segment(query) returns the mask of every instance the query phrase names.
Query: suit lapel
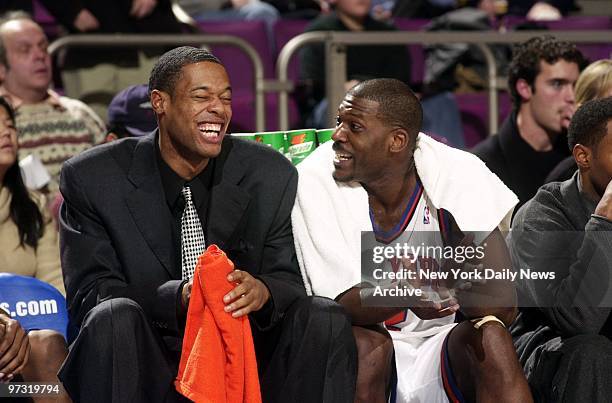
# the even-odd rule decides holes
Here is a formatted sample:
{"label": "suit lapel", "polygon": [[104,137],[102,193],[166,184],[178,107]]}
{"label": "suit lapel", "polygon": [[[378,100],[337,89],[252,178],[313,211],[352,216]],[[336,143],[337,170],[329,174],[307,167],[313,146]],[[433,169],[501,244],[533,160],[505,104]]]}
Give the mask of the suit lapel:
{"label": "suit lapel", "polygon": [[154,254],[171,277],[175,278],[181,270],[177,270],[174,257],[177,252],[173,250],[172,237],[172,217],[165,200],[163,188],[157,165],[157,158],[155,154],[155,142],[157,138],[157,131],[139,141],[134,151],[132,162],[127,177],[134,186],[134,190],[127,197],[127,205],[141,234]]}
{"label": "suit lapel", "polygon": [[234,148],[233,139],[227,137],[223,143],[221,154],[217,157],[215,167],[212,192],[209,213],[209,220],[207,238],[207,244],[216,243],[221,249],[225,249],[231,244],[238,225],[246,210],[250,201],[250,195],[238,186],[245,173],[245,169],[239,156],[230,152]]}

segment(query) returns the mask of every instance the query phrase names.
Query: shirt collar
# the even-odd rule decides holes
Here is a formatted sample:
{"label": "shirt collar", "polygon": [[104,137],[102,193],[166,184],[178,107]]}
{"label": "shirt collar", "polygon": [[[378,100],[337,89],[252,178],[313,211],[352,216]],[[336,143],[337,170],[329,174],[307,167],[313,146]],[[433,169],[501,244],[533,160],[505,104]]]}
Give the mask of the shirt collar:
{"label": "shirt collar", "polygon": [[[0,95],[6,98],[16,111],[20,106],[24,104],[24,101],[16,95],[11,93],[2,85],[0,87]],[[60,97],[57,93],[50,89],[47,92],[47,96],[42,102],[50,105],[56,107],[61,107]]]}

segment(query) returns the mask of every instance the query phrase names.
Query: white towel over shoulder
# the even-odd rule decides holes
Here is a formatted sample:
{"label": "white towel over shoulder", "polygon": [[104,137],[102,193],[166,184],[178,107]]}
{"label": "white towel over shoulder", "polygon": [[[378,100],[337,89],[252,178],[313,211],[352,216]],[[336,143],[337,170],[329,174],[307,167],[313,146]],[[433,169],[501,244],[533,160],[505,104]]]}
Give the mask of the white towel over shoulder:
{"label": "white towel over shoulder", "polygon": [[[332,178],[334,153],[331,141],[320,146],[298,166],[299,178],[297,195],[292,214],[293,231],[297,255],[304,282],[308,293],[332,298],[361,282],[360,247],[362,231],[372,231],[369,213],[367,194],[359,183],[338,183]],[[476,242],[481,242],[487,234],[497,227],[508,229],[512,211],[519,199],[476,156],[447,146],[432,139],[420,132],[414,156],[416,168],[426,193],[436,209],[443,208],[451,213],[462,231],[480,231],[482,236],[475,238]]]}

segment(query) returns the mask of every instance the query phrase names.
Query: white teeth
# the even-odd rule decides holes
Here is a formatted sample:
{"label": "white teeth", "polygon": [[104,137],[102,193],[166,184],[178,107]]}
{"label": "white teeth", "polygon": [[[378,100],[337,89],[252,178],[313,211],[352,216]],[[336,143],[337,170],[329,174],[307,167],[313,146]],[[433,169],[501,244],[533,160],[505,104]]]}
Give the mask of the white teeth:
{"label": "white teeth", "polygon": [[207,123],[203,123],[198,126],[199,130],[203,132],[219,132],[221,129],[221,124]]}
{"label": "white teeth", "polygon": [[339,162],[348,160],[352,158],[351,155],[342,153],[336,152],[334,158],[334,162],[340,163]]}

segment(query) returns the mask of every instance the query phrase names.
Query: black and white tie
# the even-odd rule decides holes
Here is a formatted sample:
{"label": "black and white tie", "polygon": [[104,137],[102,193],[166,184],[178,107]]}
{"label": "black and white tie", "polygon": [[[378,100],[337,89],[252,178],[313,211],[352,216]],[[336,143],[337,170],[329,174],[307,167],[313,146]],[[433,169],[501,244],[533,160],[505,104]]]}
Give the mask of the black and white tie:
{"label": "black and white tie", "polygon": [[196,209],[192,201],[191,190],[189,186],[184,186],[182,192],[185,201],[185,205],[181,220],[181,234],[182,256],[182,279],[190,279],[193,275],[198,258],[203,252],[205,248],[205,239],[203,229]]}

